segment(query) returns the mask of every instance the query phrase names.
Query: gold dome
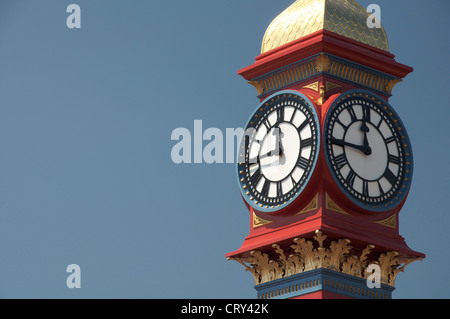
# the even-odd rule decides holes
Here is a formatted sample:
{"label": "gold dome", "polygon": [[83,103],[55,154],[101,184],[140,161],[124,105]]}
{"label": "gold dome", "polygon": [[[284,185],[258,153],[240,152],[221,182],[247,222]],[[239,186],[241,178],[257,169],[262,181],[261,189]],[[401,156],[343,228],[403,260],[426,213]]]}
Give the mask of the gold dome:
{"label": "gold dome", "polygon": [[367,21],[370,14],[366,10],[353,0],[298,0],[271,22],[264,36],[263,40],[261,54],[313,33],[324,29],[340,35],[377,48],[385,51],[389,51],[388,40],[383,27],[370,29],[367,25]]}

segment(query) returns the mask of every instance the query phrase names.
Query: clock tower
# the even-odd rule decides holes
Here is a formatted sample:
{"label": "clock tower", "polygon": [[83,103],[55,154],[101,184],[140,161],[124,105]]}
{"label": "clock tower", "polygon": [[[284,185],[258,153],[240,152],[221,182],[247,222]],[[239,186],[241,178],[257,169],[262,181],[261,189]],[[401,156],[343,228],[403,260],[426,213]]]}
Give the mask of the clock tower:
{"label": "clock tower", "polygon": [[253,64],[238,72],[256,89],[260,104],[250,115],[238,157],[237,172],[238,183],[244,202],[250,213],[250,232],[239,249],[226,255],[228,259],[238,261],[252,274],[258,299],[289,298],[361,298],[388,299],[392,297],[396,277],[412,261],[423,259],[425,255],[410,249],[399,233],[399,215],[411,187],[413,168],[413,153],[406,129],[399,116],[389,102],[394,86],[403,80],[413,69],[397,62],[390,52],[385,29],[368,26],[369,13],[353,0],[297,0],[271,23],[264,36],[261,53]]}

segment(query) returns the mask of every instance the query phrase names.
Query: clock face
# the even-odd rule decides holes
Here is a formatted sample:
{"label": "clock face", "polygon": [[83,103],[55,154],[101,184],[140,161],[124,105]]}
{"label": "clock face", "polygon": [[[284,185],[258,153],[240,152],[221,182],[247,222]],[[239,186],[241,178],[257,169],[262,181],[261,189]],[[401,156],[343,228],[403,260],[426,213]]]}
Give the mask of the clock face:
{"label": "clock face", "polygon": [[251,118],[245,132],[239,156],[238,175],[241,191],[245,200],[258,211],[275,212],[284,208],[288,205],[299,195],[306,185],[316,164],[319,145],[319,129],[318,119],[315,109],[305,96],[296,91],[283,91],[265,100]]}
{"label": "clock face", "polygon": [[406,131],[398,117],[390,106],[383,100],[363,91],[353,91],[344,94],[335,101],[328,112],[325,123],[324,136],[327,161],[330,169],[335,180],[353,202],[370,211],[385,211],[400,204],[407,194],[410,186],[412,171],[412,153]]}

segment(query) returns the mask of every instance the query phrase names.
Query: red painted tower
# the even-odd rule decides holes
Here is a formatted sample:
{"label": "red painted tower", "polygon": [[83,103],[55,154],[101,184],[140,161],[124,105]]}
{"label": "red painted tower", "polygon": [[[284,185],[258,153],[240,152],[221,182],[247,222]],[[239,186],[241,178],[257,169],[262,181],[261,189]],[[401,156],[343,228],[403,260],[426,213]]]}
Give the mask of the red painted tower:
{"label": "red painted tower", "polygon": [[243,199],[250,212],[250,234],[239,249],[226,255],[230,259],[238,261],[253,275],[258,298],[391,298],[397,274],[410,262],[425,258],[424,254],[411,250],[399,233],[399,214],[409,192],[413,170],[413,162],[411,146],[405,127],[393,107],[388,104],[394,86],[414,70],[397,62],[389,51],[387,38],[383,28],[370,25],[370,14],[353,0],[298,0],[277,17],[268,28],[263,40],[262,52],[253,64],[239,71],[240,75],[256,88],[261,103],[248,121],[238,160],[237,174]]}

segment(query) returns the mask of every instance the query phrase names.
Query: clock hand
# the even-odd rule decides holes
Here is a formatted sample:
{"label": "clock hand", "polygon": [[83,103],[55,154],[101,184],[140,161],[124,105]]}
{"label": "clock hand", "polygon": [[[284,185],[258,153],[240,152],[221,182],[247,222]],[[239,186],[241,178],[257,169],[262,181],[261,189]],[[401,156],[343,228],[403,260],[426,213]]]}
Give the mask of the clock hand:
{"label": "clock hand", "polygon": [[363,123],[360,129],[362,133],[363,132],[368,133],[370,131],[369,127],[368,127],[366,122],[364,120]]}
{"label": "clock hand", "polygon": [[329,141],[333,144],[335,144],[341,146],[346,146],[354,148],[362,152],[367,155],[370,155],[372,152],[371,148],[369,146],[365,146],[357,145],[347,142],[343,140],[340,140],[333,138],[332,137]]}
{"label": "clock hand", "polygon": [[279,154],[277,155],[282,156],[284,153],[284,148],[282,142],[282,141],[280,138],[279,145]]}
{"label": "clock hand", "polygon": [[259,155],[255,158],[249,160],[249,163],[253,164],[255,163],[259,163],[260,161],[261,160],[268,157],[278,156],[279,157],[283,154],[284,150],[280,139],[280,142],[279,147],[274,150],[262,155]]}
{"label": "clock hand", "polygon": [[249,159],[249,163],[252,164],[259,163],[261,160],[262,159],[269,157],[275,156],[273,155],[275,154],[271,154],[275,151],[272,151],[268,152],[269,153],[263,155],[259,155],[255,158]]}
{"label": "clock hand", "polygon": [[261,159],[263,159],[269,157],[276,156],[280,157],[284,152],[284,148],[283,147],[281,138],[281,134],[283,134],[279,128],[276,129],[280,130],[278,132],[274,134],[277,138],[277,142],[275,143],[278,143],[277,147],[273,150],[263,155],[259,155],[255,158],[249,160],[249,163],[259,163]]}
{"label": "clock hand", "polygon": [[271,151],[272,155],[281,156],[284,152],[284,150],[282,142],[282,138],[283,132],[278,128],[279,131],[277,135],[276,133],[276,139],[277,147],[272,152]]}
{"label": "clock hand", "polygon": [[369,146],[368,137],[367,139],[367,134],[370,130],[365,121],[363,121],[363,123],[360,129],[364,134],[364,142],[363,140],[364,147],[368,148],[367,149],[367,151],[366,155],[371,155],[372,153],[372,151],[370,147]]}

